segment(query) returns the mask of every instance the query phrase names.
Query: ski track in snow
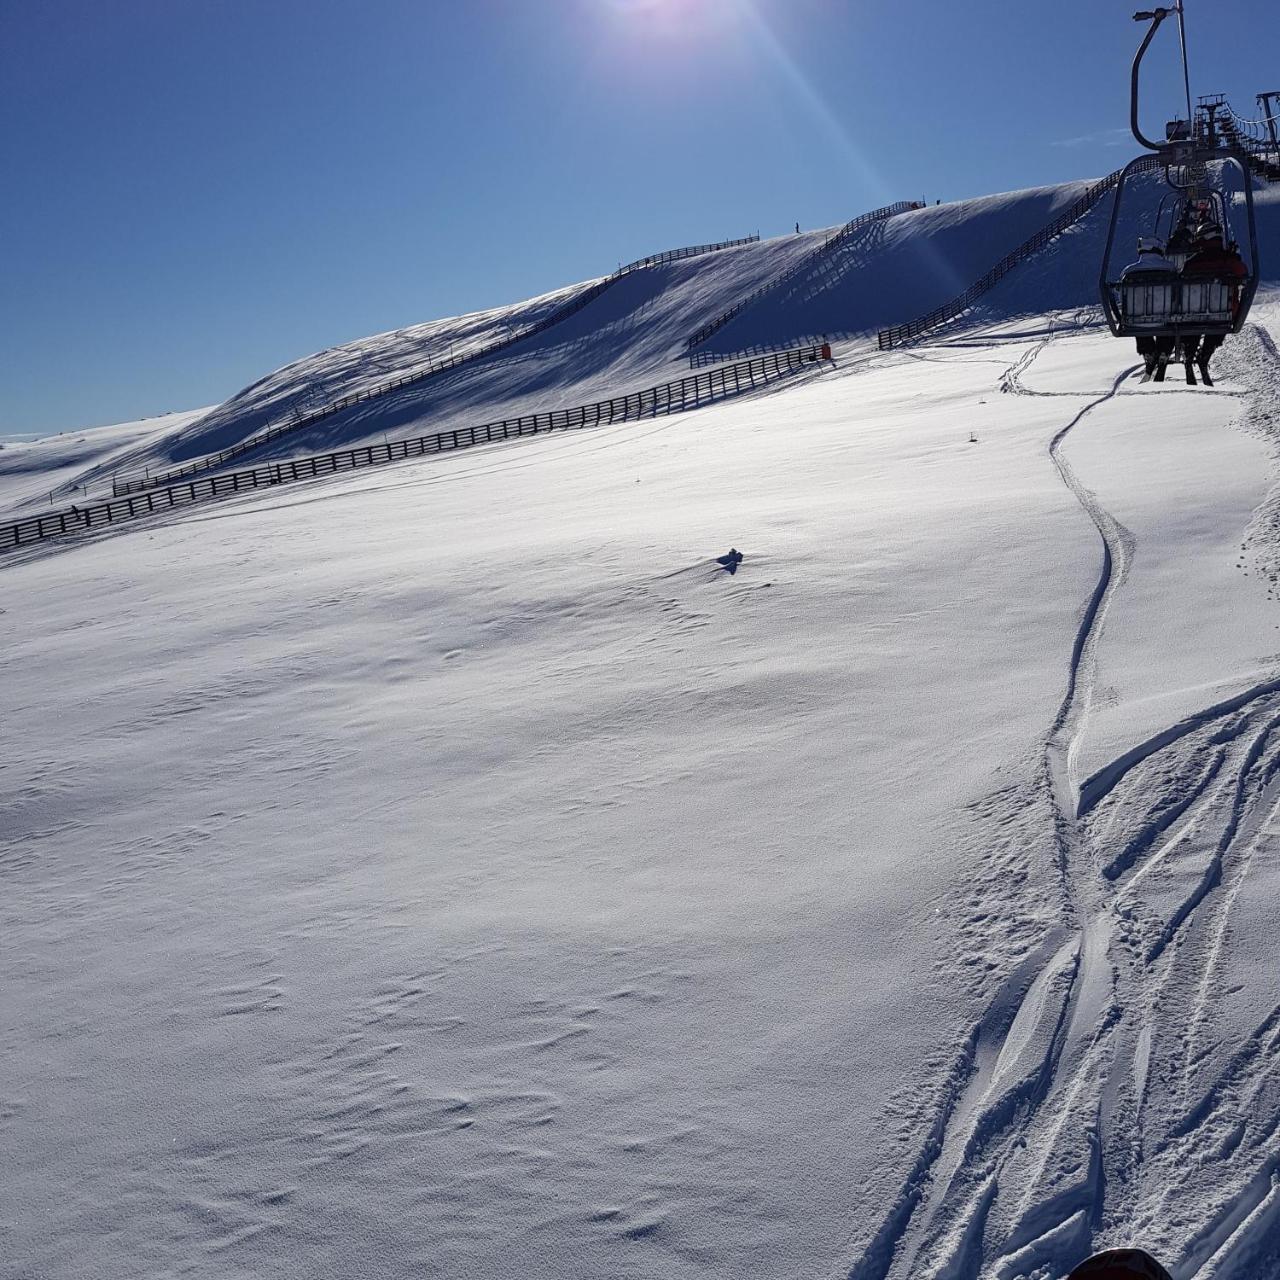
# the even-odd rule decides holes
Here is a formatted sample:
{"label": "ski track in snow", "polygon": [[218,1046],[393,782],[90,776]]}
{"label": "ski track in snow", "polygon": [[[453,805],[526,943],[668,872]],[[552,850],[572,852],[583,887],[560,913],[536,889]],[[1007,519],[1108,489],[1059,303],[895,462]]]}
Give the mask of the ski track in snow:
{"label": "ski track in snow", "polygon": [[[1047,809],[1062,886],[1061,922],[1015,967],[962,1047],[942,1087],[940,1105],[909,1178],[855,1265],[840,1272],[852,1280],[1057,1280],[1093,1249],[1139,1240],[1165,1257],[1175,1280],[1241,1280],[1280,1276],[1280,1006],[1272,1008],[1238,1049],[1223,1020],[1223,971],[1233,912],[1255,865],[1272,860],[1272,825],[1280,799],[1280,678],[1268,680],[1175,723],[1083,780],[1076,761],[1095,695],[1096,656],[1110,605],[1125,584],[1134,541],[1077,475],[1065,453],[1071,431],[1125,390],[1134,369],[1126,369],[1102,396],[1032,391],[1022,381],[1054,335],[1031,344],[1000,376],[1001,392],[1088,400],[1049,442],[1052,464],[1099,531],[1101,568],[1071,649],[1063,701],[1043,744],[1036,786]],[[1245,382],[1245,430],[1271,424],[1280,376],[1280,356],[1266,331],[1255,325],[1241,341],[1252,347],[1252,361],[1237,358],[1232,372]],[[992,799],[1007,824],[1030,798],[1016,789]]]}

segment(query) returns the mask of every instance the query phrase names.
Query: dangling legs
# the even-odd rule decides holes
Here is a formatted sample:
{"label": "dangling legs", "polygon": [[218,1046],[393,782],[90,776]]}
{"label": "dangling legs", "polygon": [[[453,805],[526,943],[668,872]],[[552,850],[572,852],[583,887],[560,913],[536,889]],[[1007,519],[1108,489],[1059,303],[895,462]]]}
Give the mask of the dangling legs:
{"label": "dangling legs", "polygon": [[1193,386],[1197,385],[1194,367],[1201,339],[1198,335],[1187,335],[1182,340],[1182,354],[1185,367],[1187,384]]}
{"label": "dangling legs", "polygon": [[1210,376],[1208,366],[1213,355],[1222,344],[1224,340],[1223,335],[1210,335],[1203,338],[1200,345],[1198,360],[1202,383],[1207,386],[1213,386],[1214,382]]}
{"label": "dangling legs", "polygon": [[1160,382],[1165,381],[1166,367],[1174,351],[1175,339],[1168,337],[1155,338],[1156,352],[1156,370],[1153,381]]}
{"label": "dangling legs", "polygon": [[1142,357],[1145,371],[1142,380],[1147,381],[1152,377],[1156,366],[1156,340],[1150,336],[1138,336],[1136,340],[1136,347],[1138,355]]}

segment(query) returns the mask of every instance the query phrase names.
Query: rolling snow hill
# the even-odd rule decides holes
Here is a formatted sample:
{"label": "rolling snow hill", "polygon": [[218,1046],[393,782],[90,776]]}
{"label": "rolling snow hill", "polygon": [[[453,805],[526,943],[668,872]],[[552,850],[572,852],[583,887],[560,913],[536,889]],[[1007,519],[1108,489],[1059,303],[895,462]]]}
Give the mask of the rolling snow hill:
{"label": "rolling snow hill", "polygon": [[[765,296],[706,344],[720,353],[837,332],[836,362],[697,412],[522,440],[258,491],[0,554],[0,876],[5,996],[0,1036],[0,1276],[94,1276],[811,1278],[818,1280],[1058,1280],[1092,1248],[1139,1238],[1183,1280],[1280,1277],[1280,969],[1276,962],[1280,691],[1280,297],[1272,290],[1220,358],[1216,388],[1137,384],[1132,349],[1100,332],[1082,268],[1101,238],[1096,212],[993,290],[969,319],[903,351],[876,352],[869,331],[944,300],[1077,197],[1075,185],[902,213],[870,227],[818,271]],[[820,244],[819,232],[645,268],[533,340],[272,442],[275,457],[620,394],[689,372],[682,339]],[[185,461],[253,434],[291,397],[335,395],[541,318],[573,295],[562,291],[522,306],[353,343],[277,372],[211,412],[4,449],[0,501],[14,511],[121,471]],[[1275,201],[1266,202],[1264,263],[1280,261]],[[731,577],[714,560],[733,545],[747,557]]]}

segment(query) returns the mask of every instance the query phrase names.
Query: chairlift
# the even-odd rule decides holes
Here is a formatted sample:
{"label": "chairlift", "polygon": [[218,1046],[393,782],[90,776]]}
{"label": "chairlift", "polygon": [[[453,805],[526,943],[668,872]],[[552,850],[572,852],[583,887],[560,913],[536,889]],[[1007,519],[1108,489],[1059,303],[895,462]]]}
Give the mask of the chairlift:
{"label": "chairlift", "polygon": [[[1135,14],[1135,20],[1152,23],[1133,61],[1131,77],[1131,131],[1140,145],[1156,155],[1140,155],[1126,166],[1118,180],[1100,278],[1100,296],[1108,324],[1113,336],[1154,340],[1169,359],[1181,361],[1205,336],[1220,339],[1240,331],[1248,315],[1259,280],[1257,232],[1251,176],[1238,149],[1221,136],[1216,114],[1226,101],[1220,94],[1203,99],[1195,113],[1191,108],[1182,0],[1174,7]],[[1181,27],[1188,118],[1167,123],[1164,143],[1152,142],[1142,131],[1139,120],[1139,73],[1142,60],[1163,20],[1176,13]],[[1168,189],[1148,221],[1149,232],[1137,262],[1117,271],[1112,256],[1128,183],[1133,173],[1161,166]],[[1247,261],[1240,253],[1229,216],[1236,202],[1225,181],[1231,168],[1239,174],[1246,219]]]}

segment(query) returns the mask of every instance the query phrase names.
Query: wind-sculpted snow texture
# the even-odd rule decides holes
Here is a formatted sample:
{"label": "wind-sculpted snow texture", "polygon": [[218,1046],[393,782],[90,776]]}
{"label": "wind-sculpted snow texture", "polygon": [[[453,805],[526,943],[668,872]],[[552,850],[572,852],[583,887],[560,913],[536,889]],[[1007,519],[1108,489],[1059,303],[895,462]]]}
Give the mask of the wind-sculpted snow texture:
{"label": "wind-sculpted snow texture", "polygon": [[[1218,388],[1136,384],[1131,347],[1098,334],[1093,313],[999,317],[902,352],[865,352],[791,388],[676,415],[261,490],[23,553],[0,563],[0,935],[6,986],[0,1037],[0,1274],[18,1276],[500,1277],[662,1280],[1059,1280],[1093,1248],[1140,1239],[1182,1280],[1273,1280],[1280,1272],[1280,966],[1276,966],[1280,777],[1280,363],[1274,295],[1218,358]],[[431,416],[510,402],[532,412],[624,371],[681,362],[680,339],[738,285],[692,259],[547,351],[459,378]],[[732,578],[714,560],[732,545],[746,556]]]}

